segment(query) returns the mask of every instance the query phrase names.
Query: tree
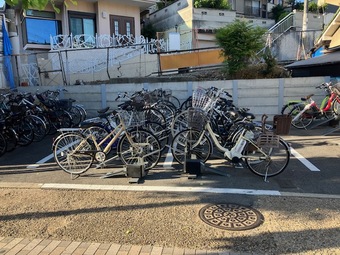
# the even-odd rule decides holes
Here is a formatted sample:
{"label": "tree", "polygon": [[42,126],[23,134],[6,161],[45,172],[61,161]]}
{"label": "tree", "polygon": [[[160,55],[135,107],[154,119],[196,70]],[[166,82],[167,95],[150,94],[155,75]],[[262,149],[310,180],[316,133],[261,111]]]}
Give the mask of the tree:
{"label": "tree", "polygon": [[227,0],[194,0],[194,7],[197,8],[207,8],[220,9],[229,10],[232,8]]}
{"label": "tree", "polygon": [[[19,0],[5,0],[6,4],[7,4],[10,6],[17,6],[20,2],[22,5],[22,9],[24,9],[26,10],[31,8],[34,9],[44,10],[49,3],[53,6],[54,10],[58,13],[60,12],[60,10],[55,4],[55,0],[21,0],[19,3]],[[67,6],[68,6],[68,2],[72,3],[73,5],[77,5],[77,1],[73,0],[67,0],[63,3]]]}
{"label": "tree", "polygon": [[161,0],[156,3],[158,10],[159,10],[166,7],[167,6],[168,6],[175,2],[177,0]]}
{"label": "tree", "polygon": [[143,27],[141,31],[141,34],[146,38],[147,38],[151,39],[156,38],[156,30],[151,23],[148,23],[144,26]]}
{"label": "tree", "polygon": [[283,17],[288,14],[288,13],[282,5],[275,5],[277,6],[273,7],[271,11],[274,19],[275,21],[276,22],[277,22]]}
{"label": "tree", "polygon": [[231,75],[235,74],[236,72],[249,65],[252,58],[256,56],[257,52],[264,48],[265,44],[265,40],[264,35],[266,31],[265,29],[258,27],[254,27],[250,24],[246,22],[238,20],[224,27],[217,30],[216,35],[217,44],[222,48],[222,52],[224,57],[228,72]]}

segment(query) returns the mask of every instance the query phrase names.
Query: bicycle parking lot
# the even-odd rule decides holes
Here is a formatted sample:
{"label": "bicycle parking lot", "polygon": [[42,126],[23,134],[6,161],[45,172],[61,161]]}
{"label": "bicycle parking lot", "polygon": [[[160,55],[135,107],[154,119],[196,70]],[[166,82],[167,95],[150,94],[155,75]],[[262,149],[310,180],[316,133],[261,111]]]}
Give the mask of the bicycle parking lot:
{"label": "bicycle parking lot", "polygon": [[[260,177],[255,175],[244,166],[235,167],[217,155],[207,162],[201,176],[194,179],[188,178],[182,166],[174,162],[169,151],[165,150],[158,165],[136,184],[129,184],[129,178],[122,174],[114,175],[105,179],[107,173],[118,172],[125,169],[120,161],[114,161],[112,167],[99,169],[91,168],[85,173],[75,178],[61,170],[54,161],[51,146],[54,136],[49,135],[44,140],[25,147],[19,147],[15,150],[4,155],[0,159],[1,163],[0,170],[0,182],[29,183],[53,183],[86,184],[107,185],[156,186],[170,189],[170,187],[192,187],[225,189],[224,192],[233,192],[246,193],[266,191],[273,192],[314,193],[328,195],[340,195],[340,188],[338,184],[340,177],[339,167],[340,145],[339,131],[327,125],[322,125],[311,130],[299,130],[292,128],[290,134],[283,138],[292,145],[292,156],[286,170],[280,175],[270,178],[267,183]],[[322,134],[331,130],[337,131],[326,136]]]}

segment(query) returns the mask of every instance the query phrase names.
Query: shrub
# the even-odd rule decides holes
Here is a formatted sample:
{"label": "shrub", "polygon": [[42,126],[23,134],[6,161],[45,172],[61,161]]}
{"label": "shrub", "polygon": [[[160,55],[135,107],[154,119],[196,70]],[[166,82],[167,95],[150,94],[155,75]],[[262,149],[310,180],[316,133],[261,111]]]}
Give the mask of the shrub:
{"label": "shrub", "polygon": [[245,67],[249,64],[251,59],[255,57],[257,53],[264,47],[265,43],[264,39],[265,29],[258,27],[253,27],[248,23],[238,20],[224,27],[217,30],[216,35],[217,44],[222,48],[222,52],[225,59],[226,66],[229,74],[232,75],[238,71]]}

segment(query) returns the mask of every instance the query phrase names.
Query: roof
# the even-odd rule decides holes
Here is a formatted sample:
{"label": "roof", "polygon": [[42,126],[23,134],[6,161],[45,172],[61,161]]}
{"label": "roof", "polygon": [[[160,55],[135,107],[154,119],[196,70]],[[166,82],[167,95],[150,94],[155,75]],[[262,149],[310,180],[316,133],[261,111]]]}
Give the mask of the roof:
{"label": "roof", "polygon": [[329,65],[337,63],[340,63],[340,51],[335,51],[337,52],[328,53],[328,54],[317,57],[312,58],[305,60],[298,61],[291,64],[284,66],[288,69],[302,68],[310,66],[314,66]]}

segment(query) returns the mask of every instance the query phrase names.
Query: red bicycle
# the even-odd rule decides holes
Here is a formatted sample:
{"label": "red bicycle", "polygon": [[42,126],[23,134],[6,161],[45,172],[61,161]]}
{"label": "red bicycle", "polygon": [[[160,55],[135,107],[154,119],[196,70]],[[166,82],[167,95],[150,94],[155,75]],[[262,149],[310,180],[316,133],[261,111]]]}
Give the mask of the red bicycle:
{"label": "red bicycle", "polygon": [[311,125],[314,120],[323,118],[327,120],[338,119],[340,116],[340,84],[333,84],[330,82],[328,83],[323,83],[315,88],[317,88],[326,90],[327,94],[319,107],[316,103],[312,98],[314,94],[309,95],[305,98],[301,98],[301,102],[293,101],[285,105],[286,109],[289,105],[292,108],[288,114],[292,116],[292,124],[294,127],[299,129],[306,128]]}

